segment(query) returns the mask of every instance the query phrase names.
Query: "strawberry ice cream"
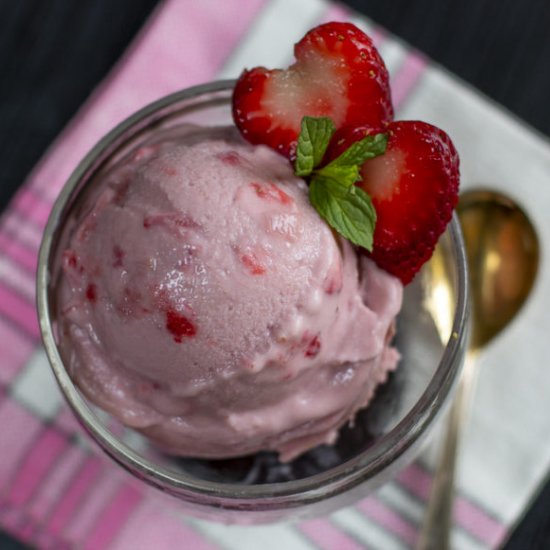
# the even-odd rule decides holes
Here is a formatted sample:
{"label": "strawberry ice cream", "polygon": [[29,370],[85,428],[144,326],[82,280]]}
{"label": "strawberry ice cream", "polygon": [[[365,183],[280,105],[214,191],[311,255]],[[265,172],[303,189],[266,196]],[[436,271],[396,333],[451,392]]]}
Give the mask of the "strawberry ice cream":
{"label": "strawberry ice cream", "polygon": [[90,400],[144,434],[167,452],[186,456],[222,458],[275,449],[284,462],[319,444],[334,442],[338,430],[369,402],[377,385],[384,381],[399,359],[390,344],[395,318],[401,306],[402,283],[356,252],[348,242],[336,236],[308,202],[306,182],[294,176],[289,162],[267,147],[247,145],[232,128],[204,129],[186,125],[163,135],[136,150],[103,177],[97,197],[84,207],[63,257],[64,274],[59,291],[59,330],[62,353],[73,380]]}

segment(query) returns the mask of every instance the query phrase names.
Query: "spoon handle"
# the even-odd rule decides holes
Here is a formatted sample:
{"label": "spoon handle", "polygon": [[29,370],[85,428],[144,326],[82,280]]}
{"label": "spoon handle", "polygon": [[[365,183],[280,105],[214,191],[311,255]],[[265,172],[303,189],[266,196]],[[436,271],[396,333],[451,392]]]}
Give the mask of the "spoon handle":
{"label": "spoon handle", "polygon": [[448,550],[450,546],[450,538],[452,523],[454,496],[454,484],[456,461],[460,438],[467,416],[470,401],[477,376],[475,353],[470,351],[466,355],[465,362],[448,418],[447,429],[435,475],[426,513],[418,542],[416,546],[417,550]]}

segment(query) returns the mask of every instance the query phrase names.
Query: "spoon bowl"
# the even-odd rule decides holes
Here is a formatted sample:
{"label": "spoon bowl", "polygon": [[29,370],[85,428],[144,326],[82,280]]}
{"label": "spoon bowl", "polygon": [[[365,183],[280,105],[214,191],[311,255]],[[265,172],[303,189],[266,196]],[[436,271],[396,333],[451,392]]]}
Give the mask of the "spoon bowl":
{"label": "spoon bowl", "polygon": [[[450,545],[454,488],[454,478],[459,439],[467,417],[468,407],[477,376],[476,357],[516,316],[531,292],[535,281],[539,263],[539,244],[536,232],[527,215],[512,199],[496,191],[485,189],[475,189],[462,193],[457,210],[462,228],[468,264],[471,307],[471,336],[463,371],[451,409],[426,515],[417,546],[418,550],[446,550]],[[435,269],[441,262],[434,261],[431,277],[433,290],[439,293],[434,297],[432,309],[442,339],[449,338],[444,328],[449,325],[444,308],[435,306],[442,301],[435,299],[445,294],[445,279]]]}
{"label": "spoon bowl", "polygon": [[468,262],[472,311],[471,309],[472,327],[470,346],[471,351],[479,351],[504,329],[517,314],[529,295],[535,281],[539,260],[539,246],[536,232],[525,212],[509,198],[495,191],[487,190],[473,190],[465,192],[461,197],[458,207],[458,213],[464,237]]}

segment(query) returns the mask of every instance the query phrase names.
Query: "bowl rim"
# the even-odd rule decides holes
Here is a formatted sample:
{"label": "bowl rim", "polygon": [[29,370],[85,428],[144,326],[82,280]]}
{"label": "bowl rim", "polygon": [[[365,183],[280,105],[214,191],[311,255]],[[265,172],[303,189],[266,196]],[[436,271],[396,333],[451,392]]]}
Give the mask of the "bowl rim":
{"label": "bowl rim", "polygon": [[63,214],[70,198],[84,175],[93,167],[94,163],[109,146],[119,140],[132,127],[147,119],[155,113],[180,102],[208,94],[217,93],[230,97],[235,80],[219,80],[213,82],[187,88],[161,98],[147,105],[118,124],[97,143],[80,162],[63,187],[54,204],[45,228],[39,254],[36,284],[36,298],[41,336],[48,359],[58,384],[67,402],[85,429],[107,454],[126,469],[165,491],[186,494],[192,500],[219,500],[224,506],[237,508],[243,503],[269,501],[269,506],[289,506],[299,498],[299,504],[321,500],[350,489],[370,479],[396,461],[415,443],[431,424],[457,379],[460,368],[459,355],[463,350],[467,336],[467,322],[469,309],[467,269],[463,239],[456,212],[449,225],[450,240],[457,257],[457,284],[456,309],[452,327],[453,336],[449,339],[435,373],[420,398],[403,419],[373,445],[357,456],[327,471],[297,480],[265,484],[245,485],[202,480],[186,474],[159,467],[116,438],[97,418],[71,380],[58,351],[53,332],[48,291],[50,276],[49,266],[56,234],[61,231]]}

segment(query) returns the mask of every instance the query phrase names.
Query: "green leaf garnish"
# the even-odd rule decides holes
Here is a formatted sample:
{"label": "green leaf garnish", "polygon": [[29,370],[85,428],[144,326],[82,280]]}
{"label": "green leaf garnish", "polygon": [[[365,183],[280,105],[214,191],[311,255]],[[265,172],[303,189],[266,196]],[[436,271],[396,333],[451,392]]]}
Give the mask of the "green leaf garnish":
{"label": "green leaf garnish", "polygon": [[332,136],[335,131],[335,127],[331,119],[327,117],[309,117],[305,116],[302,120],[301,125],[301,131],[298,139],[297,146],[295,168],[295,172],[297,176],[304,177],[310,175],[314,169],[321,161]]}
{"label": "green leaf garnish", "polygon": [[358,165],[340,165],[331,163],[317,170],[315,174],[325,177],[333,179],[346,186],[352,186],[353,184],[361,179],[359,167]]}
{"label": "green leaf garnish", "polygon": [[338,157],[323,167],[318,167],[321,162],[335,130],[335,126],[329,117],[303,117],[296,151],[295,172],[297,176],[309,178],[309,200],[321,217],[333,228],[344,237],[357,245],[372,251],[373,237],[376,221],[376,213],[370,197],[364,190],[354,184],[361,179],[360,170],[362,163],[384,153],[387,146],[387,134],[369,135],[354,143]]}
{"label": "green leaf garnish", "polygon": [[312,179],[309,188],[309,197],[312,204],[323,219],[344,237],[357,245],[372,251],[374,230],[376,221],[376,213],[369,195],[360,188],[354,185],[346,186],[331,178],[317,176]]}
{"label": "green leaf garnish", "polygon": [[371,159],[384,153],[387,146],[387,134],[381,133],[373,135],[369,135],[358,141],[353,143],[349,148],[325,167],[326,168],[332,165],[339,166],[345,166],[360,165],[367,160]]}

